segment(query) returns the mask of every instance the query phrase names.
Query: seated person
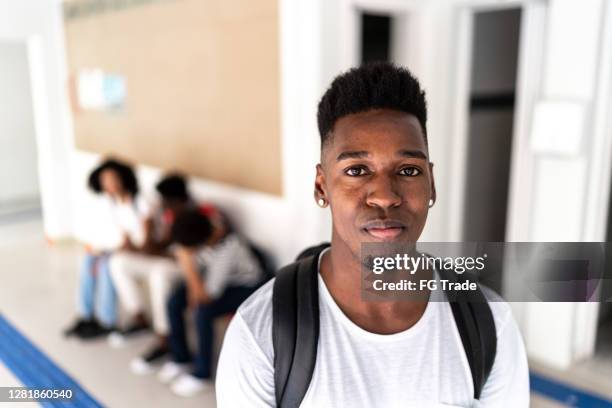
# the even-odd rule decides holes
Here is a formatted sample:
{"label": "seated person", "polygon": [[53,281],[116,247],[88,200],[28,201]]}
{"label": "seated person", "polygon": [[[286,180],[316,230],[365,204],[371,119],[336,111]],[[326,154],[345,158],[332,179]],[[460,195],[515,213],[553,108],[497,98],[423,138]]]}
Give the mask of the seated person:
{"label": "seated person", "polygon": [[[117,319],[115,290],[110,275],[108,263],[110,254],[116,249],[127,249],[142,243],[144,233],[141,222],[148,216],[148,206],[138,195],[138,182],[131,167],[116,160],[107,159],[89,175],[88,185],[93,193],[104,195],[108,218],[114,225],[107,226],[111,236],[103,242],[91,243],[86,246],[86,254],[81,269],[78,296],[78,307],[79,319],[64,333],[68,336],[74,335],[84,340],[107,334],[115,327]],[[97,228],[96,235],[101,235]],[[98,214],[101,218],[105,214]],[[92,236],[91,241],[96,241]]]}
{"label": "seated person", "polygon": [[[234,312],[243,301],[259,286],[263,276],[262,266],[246,240],[235,233],[224,234],[215,230],[208,218],[199,211],[188,211],[178,217],[172,228],[172,235],[178,246],[176,253],[185,281],[174,292],[167,305],[171,329],[169,339],[172,361],[165,364],[157,375],[163,383],[171,383],[171,390],[180,396],[191,396],[212,387],[210,380],[213,348],[213,321],[216,317]],[[188,306],[193,312],[198,340],[198,349],[194,356],[190,353],[187,343],[184,312]],[[192,372],[187,371],[192,364]]]}
{"label": "seated person", "polygon": [[[133,360],[130,365],[133,373],[144,374],[154,371],[152,364],[168,353],[167,337],[169,329],[166,311],[166,303],[175,282],[181,276],[179,267],[173,256],[171,248],[170,229],[175,218],[186,210],[198,207],[188,192],[185,180],[182,176],[175,174],[166,177],[157,184],[156,189],[161,197],[161,206],[147,222],[145,227],[146,235],[144,244],[140,247],[114,254],[110,261],[110,269],[120,302],[129,315],[130,323],[121,334],[131,334],[149,327],[145,314],[145,298],[139,281],[146,281],[149,291],[153,328],[156,338],[154,345],[140,357]],[[217,219],[217,212],[213,205],[205,205],[201,209]]]}

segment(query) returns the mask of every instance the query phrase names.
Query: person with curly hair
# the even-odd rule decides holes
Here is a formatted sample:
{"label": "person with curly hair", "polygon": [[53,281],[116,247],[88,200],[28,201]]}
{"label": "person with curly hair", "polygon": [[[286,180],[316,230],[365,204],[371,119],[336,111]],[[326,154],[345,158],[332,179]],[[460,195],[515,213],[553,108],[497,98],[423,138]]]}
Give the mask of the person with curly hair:
{"label": "person with curly hair", "polygon": [[113,238],[102,244],[87,244],[85,257],[81,268],[78,295],[78,319],[64,332],[68,336],[75,336],[82,339],[92,339],[109,333],[114,330],[117,322],[117,305],[116,294],[109,268],[109,260],[112,253],[118,250],[126,250],[135,248],[143,243],[144,237],[143,223],[149,214],[149,207],[139,195],[138,181],[131,166],[119,160],[110,158],[105,160],[93,170],[88,179],[88,185],[91,191],[103,197],[111,224],[106,226],[113,230]]}

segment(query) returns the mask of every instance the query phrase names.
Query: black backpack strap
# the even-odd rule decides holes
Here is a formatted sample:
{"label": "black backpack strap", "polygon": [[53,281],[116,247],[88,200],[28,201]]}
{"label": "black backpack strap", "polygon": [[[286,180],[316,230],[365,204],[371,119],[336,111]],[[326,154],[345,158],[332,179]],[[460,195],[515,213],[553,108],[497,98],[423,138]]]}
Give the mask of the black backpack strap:
{"label": "black backpack strap", "polygon": [[297,326],[296,316],[297,312],[296,291],[296,286],[298,264],[294,263],[283,268],[277,273],[274,284],[273,291],[273,336],[275,391],[277,407],[279,406],[283,396],[293,361],[295,349]]}
{"label": "black backpack strap", "polygon": [[[453,314],[471,370],[474,388],[474,398],[479,399],[483,388],[492,369],[496,354],[497,338],[495,323],[490,306],[481,289],[479,284],[477,290],[465,295],[454,293],[447,293]],[[452,271],[438,271],[442,279],[447,279],[455,282],[476,281],[473,277],[466,274],[460,275]]]}
{"label": "black backpack strap", "polygon": [[273,335],[275,379],[275,393],[277,406],[284,408],[297,408],[306,394],[313,374],[316,361],[319,332],[318,271],[318,260],[320,253],[325,247],[321,247],[318,251],[303,258],[299,261],[283,268],[277,273],[273,291]]}
{"label": "black backpack strap", "polygon": [[[330,244],[323,244],[317,247],[310,248],[299,257],[299,261],[283,268],[277,273],[273,293],[273,335],[276,403],[278,407],[289,408],[297,408],[307,392],[315,366],[319,333],[318,284],[318,260],[320,253]],[[489,304],[478,285],[478,290],[473,292],[468,296],[456,296],[456,292],[447,293],[453,314],[471,370],[474,387],[474,398],[478,400],[493,366],[496,353],[497,338],[495,324]],[[462,282],[467,279],[467,274],[459,275],[451,271],[439,271],[440,277],[455,282]]]}
{"label": "black backpack strap", "polygon": [[318,256],[324,249],[329,248],[331,244],[328,242],[323,242],[318,245],[309,247],[300,252],[296,258],[296,261],[298,261],[309,256]]}

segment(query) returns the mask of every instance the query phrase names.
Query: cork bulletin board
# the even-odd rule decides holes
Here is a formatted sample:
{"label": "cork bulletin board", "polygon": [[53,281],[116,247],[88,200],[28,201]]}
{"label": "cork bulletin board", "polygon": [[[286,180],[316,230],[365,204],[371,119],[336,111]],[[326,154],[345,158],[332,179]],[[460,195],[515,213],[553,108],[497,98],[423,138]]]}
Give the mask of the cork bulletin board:
{"label": "cork bulletin board", "polygon": [[66,42],[69,72],[72,80],[81,70],[97,68],[125,79],[125,100],[120,109],[106,110],[84,109],[73,102],[75,135],[77,148],[103,154],[115,154],[135,162],[184,172],[190,175],[276,195],[281,195],[280,77],[277,0],[211,0],[119,1],[107,2],[107,7],[89,6],[76,0],[65,5]]}

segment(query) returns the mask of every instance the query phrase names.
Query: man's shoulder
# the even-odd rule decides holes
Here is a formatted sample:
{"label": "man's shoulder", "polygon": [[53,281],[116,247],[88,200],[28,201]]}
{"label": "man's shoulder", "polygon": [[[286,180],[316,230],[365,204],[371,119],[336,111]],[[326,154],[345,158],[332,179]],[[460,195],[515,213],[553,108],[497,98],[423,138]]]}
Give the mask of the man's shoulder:
{"label": "man's shoulder", "polygon": [[271,317],[272,309],[272,302],[273,288],[275,277],[264,284],[253,293],[242,303],[238,309],[238,311],[246,322],[248,322],[258,315],[265,314],[264,312],[268,312]]}
{"label": "man's shoulder", "polygon": [[274,281],[276,279],[271,279],[258,289],[246,300],[242,303],[237,312],[255,340],[262,348],[267,356],[272,356],[272,300]]}
{"label": "man's shoulder", "polygon": [[484,295],[487,300],[493,316],[495,325],[498,338],[503,329],[507,326],[508,322],[514,320],[514,319],[510,305],[497,293],[493,290],[481,284],[481,289]]}

